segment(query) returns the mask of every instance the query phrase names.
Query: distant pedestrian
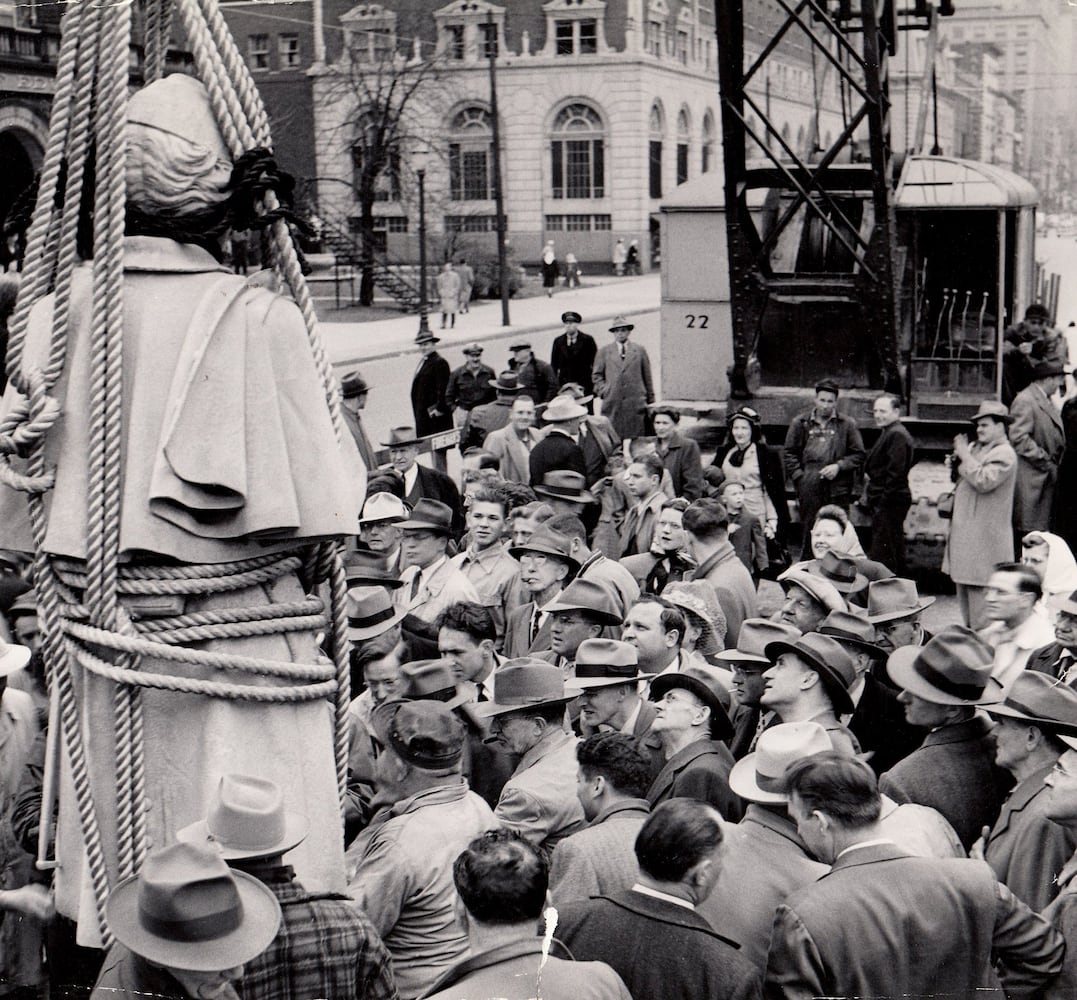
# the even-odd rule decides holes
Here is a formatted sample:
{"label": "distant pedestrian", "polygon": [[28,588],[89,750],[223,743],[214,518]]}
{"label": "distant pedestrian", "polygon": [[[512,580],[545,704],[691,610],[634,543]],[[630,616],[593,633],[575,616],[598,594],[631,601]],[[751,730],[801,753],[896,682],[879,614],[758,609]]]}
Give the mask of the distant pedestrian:
{"label": "distant pedestrian", "polygon": [[638,240],[632,240],[629,245],[626,255],[625,266],[625,274],[639,276],[641,273],[641,264]]}
{"label": "distant pedestrian", "polygon": [[356,369],[341,378],[341,389],[343,405],[342,414],[345,423],[355,442],[365,466],[369,470],[375,469],[378,464],[375,450],[367,434],[361,418],[361,411],[365,408],[370,387]]}
{"label": "distant pedestrian", "polygon": [[472,297],[474,284],[474,270],[463,257],[456,266],[456,272],[460,280],[459,313],[469,313],[469,304]]}
{"label": "distant pedestrian", "polygon": [[569,383],[578,383],[587,395],[593,394],[593,383],[592,372],[597,350],[597,345],[593,337],[578,328],[582,318],[578,312],[569,310],[562,313],[561,320],[565,327],[564,331],[554,340],[551,353],[551,366],[555,373],[558,389]]}
{"label": "distant pedestrian", "polygon": [[634,325],[619,315],[608,330],[615,336],[615,343],[605,345],[598,351],[592,374],[595,393],[602,401],[604,415],[610,419],[617,432],[624,438],[641,437],[645,432],[647,406],[655,401],[650,359],[646,349],[628,340]]}
{"label": "distant pedestrian", "polygon": [[450,375],[449,363],[435,350],[440,340],[427,330],[419,334],[416,341],[422,353],[422,357],[416,369],[411,386],[411,399],[417,437],[422,437],[452,428],[452,415],[445,403],[445,393]]}
{"label": "distant pedestrian", "polygon": [[441,329],[446,329],[447,320],[450,328],[454,328],[456,313],[459,307],[460,291],[460,277],[453,269],[451,262],[447,261],[437,279],[437,288],[441,304]]}
{"label": "distant pedestrian", "polygon": [[484,347],[476,342],[464,346],[465,363],[451,372],[446,388],[445,397],[446,408],[453,414],[457,426],[463,426],[469,414],[476,406],[492,402],[496,397],[496,390],[491,386],[496,377],[494,370],[481,362]]}
{"label": "distant pedestrian", "polygon": [[902,423],[899,401],[893,396],[881,396],[873,403],[873,418],[881,433],[865,459],[864,469],[866,480],[864,495],[865,505],[872,518],[871,558],[883,564],[900,576],[904,572],[905,564],[904,520],[911,505],[911,494],[908,477],[914,460],[912,437]]}
{"label": "distant pedestrian", "polygon": [[612,261],[613,271],[616,276],[623,276],[627,257],[627,250],[623,239],[619,237],[614,247],[612,255]]}
{"label": "distant pedestrian", "polygon": [[580,272],[578,260],[573,252],[568,252],[565,257],[564,280],[566,288],[577,288],[580,284],[579,278]]}
{"label": "distant pedestrian", "polygon": [[548,297],[552,297],[560,269],[554,248],[554,244],[551,239],[545,244],[542,256],[541,269],[544,288]]}
{"label": "distant pedestrian", "polygon": [[521,392],[531,396],[536,405],[546,403],[553,399],[557,392],[557,379],[551,366],[535,357],[531,343],[526,341],[513,343],[510,348],[514,355],[508,366],[516,373]]}

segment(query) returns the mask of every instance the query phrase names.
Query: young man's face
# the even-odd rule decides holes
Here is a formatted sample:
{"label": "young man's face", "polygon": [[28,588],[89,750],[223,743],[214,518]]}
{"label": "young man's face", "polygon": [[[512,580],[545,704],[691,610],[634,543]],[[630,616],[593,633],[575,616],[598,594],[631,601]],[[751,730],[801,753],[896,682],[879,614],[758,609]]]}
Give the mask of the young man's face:
{"label": "young man's face", "polygon": [[818,390],[815,396],[815,408],[818,414],[825,419],[831,416],[835,413],[837,402],[837,394],[828,390]]}
{"label": "young man's face", "polygon": [[472,501],[468,513],[467,522],[473,542],[480,550],[488,548],[500,541],[504,533],[506,521],[502,504],[482,501]]}
{"label": "young man's face", "polygon": [[631,463],[624,474],[624,480],[629,492],[638,499],[643,499],[650,495],[657,487],[657,478],[650,474],[645,466],[640,463]]}

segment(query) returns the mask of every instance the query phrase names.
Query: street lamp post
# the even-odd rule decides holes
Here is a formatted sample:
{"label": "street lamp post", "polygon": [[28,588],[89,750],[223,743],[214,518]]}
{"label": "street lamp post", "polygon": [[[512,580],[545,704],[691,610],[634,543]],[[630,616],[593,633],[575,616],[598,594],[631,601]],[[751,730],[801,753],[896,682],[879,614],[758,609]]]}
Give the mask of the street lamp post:
{"label": "street lamp post", "polygon": [[425,181],[426,169],[429,153],[425,147],[419,147],[412,153],[412,165],[418,179],[419,207],[419,259],[420,281],[420,319],[418,337],[430,333],[428,318],[426,238],[425,209]]}

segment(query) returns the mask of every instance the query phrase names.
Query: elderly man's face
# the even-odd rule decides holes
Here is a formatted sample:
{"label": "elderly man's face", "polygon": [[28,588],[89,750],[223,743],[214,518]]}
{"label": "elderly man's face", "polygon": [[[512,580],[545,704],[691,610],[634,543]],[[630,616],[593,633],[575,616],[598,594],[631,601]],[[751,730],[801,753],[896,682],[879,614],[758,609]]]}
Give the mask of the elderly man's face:
{"label": "elderly man's face", "polygon": [[1027,743],[1031,724],[1006,717],[996,717],[993,734],[995,741],[995,761],[998,766],[1014,773],[1030,757],[1030,749]]}
{"label": "elderly man's face", "polygon": [[1077,616],[1065,611],[1059,611],[1055,626],[1055,640],[1063,647],[1070,650],[1077,650]]}
{"label": "elderly man's face", "polygon": [[780,611],[782,623],[790,624],[797,628],[803,633],[814,631],[826,615],[826,609],[802,588],[795,584],[790,584]]}
{"label": "elderly man's face", "polygon": [[446,553],[447,537],[431,531],[423,530],[410,530],[402,532],[401,551],[403,567],[415,565],[425,569]]}
{"label": "elderly man's face", "polygon": [[414,445],[403,445],[390,448],[390,463],[402,474],[407,473],[415,463],[418,452],[418,447]]}
{"label": "elderly man's face", "polygon": [[895,621],[877,624],[876,629],[877,644],[885,649],[893,650],[906,646],[913,646],[920,645],[923,638],[923,628],[917,615]]}
{"label": "elderly man's face", "polygon": [[631,694],[625,685],[611,685],[609,686],[585,689],[579,698],[581,717],[588,727],[595,730],[599,725],[609,724],[617,718],[626,698],[630,698]]}
{"label": "elderly man's face", "polygon": [[543,553],[525,552],[519,557],[520,567],[520,580],[532,595],[539,595],[563,581],[567,574],[567,565],[560,560]]}
{"label": "elderly man's face", "polygon": [[390,522],[386,521],[361,525],[360,538],[374,553],[389,553],[394,551],[400,543],[402,532],[398,522]]}
{"label": "elderly man's face", "polygon": [[597,638],[601,631],[601,627],[589,621],[580,609],[551,613],[551,650],[558,655],[573,660],[580,644],[587,639]]}
{"label": "elderly man's face", "polygon": [[496,740],[495,748],[516,755],[523,755],[538,743],[545,731],[545,727],[535,716],[512,712],[492,717],[489,734]]}
{"label": "elderly man's face", "polygon": [[697,726],[701,726],[705,722],[708,708],[699,697],[692,692],[681,688],[675,688],[668,691],[662,698],[655,701],[656,717],[652,725],[652,732],[686,732]]}
{"label": "elderly man's face", "polygon": [[1070,825],[1077,819],[1077,751],[1069,748],[1058,760],[1054,767],[1043,782],[1048,790],[1045,801],[1045,810],[1047,817],[1053,821]]}

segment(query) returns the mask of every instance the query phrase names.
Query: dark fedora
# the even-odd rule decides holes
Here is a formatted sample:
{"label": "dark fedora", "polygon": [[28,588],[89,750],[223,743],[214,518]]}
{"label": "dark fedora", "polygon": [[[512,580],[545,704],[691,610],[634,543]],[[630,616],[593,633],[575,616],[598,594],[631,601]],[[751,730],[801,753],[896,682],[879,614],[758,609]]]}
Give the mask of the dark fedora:
{"label": "dark fedora", "polygon": [[582,322],[582,317],[578,312],[571,310],[567,310],[561,314],[561,323],[578,323]]}
{"label": "dark fedora", "polygon": [[863,590],[868,586],[868,579],[858,571],[856,560],[849,555],[828,550],[820,559],[810,561],[802,567],[808,572],[829,581],[840,594],[851,594]]}
{"label": "dark fedora", "polygon": [[994,400],[984,400],[980,404],[976,413],[969,418],[971,423],[975,425],[980,419],[991,418],[1006,424],[1012,423],[1013,419],[1008,408],[1004,403]]}
{"label": "dark fedora", "polygon": [[429,498],[423,497],[418,500],[408,520],[400,523],[401,529],[405,531],[414,530],[425,530],[451,536],[453,511],[448,505]]}
{"label": "dark fedora", "polygon": [[767,645],[781,641],[793,643],[802,635],[800,631],[791,625],[760,618],[751,618],[744,621],[738,634],[737,648],[720,651],[714,657],[725,662],[754,663],[769,665],[772,661],[766,653]]}
{"label": "dark fedora", "polygon": [[626,330],[630,331],[634,329],[634,324],[627,321],[623,315],[618,315],[615,318],[611,326],[608,328],[609,332],[614,332],[620,330]]}
{"label": "dark fedora", "polygon": [[509,371],[503,371],[495,379],[490,380],[488,384],[501,394],[515,394],[519,392],[521,388],[518,378],[515,372]]}
{"label": "dark fedora", "polygon": [[415,427],[406,425],[391,428],[388,435],[388,440],[381,442],[382,446],[390,448],[408,446],[418,444],[420,440],[416,433]]}
{"label": "dark fedora", "polygon": [[362,587],[375,587],[396,589],[402,586],[402,580],[386,568],[384,560],[379,554],[365,550],[357,550],[347,557],[344,565],[345,575],[349,588]]}
{"label": "dark fedora", "polygon": [[518,559],[525,553],[536,553],[555,557],[567,563],[574,574],[579,570],[581,564],[570,552],[570,540],[567,535],[555,531],[543,522],[534,532],[530,539],[522,545],[512,547],[509,554]]}
{"label": "dark fedora", "polygon": [[1050,313],[1046,306],[1041,303],[1032,303],[1026,309],[1024,319],[1041,319],[1046,322],[1050,322]]}
{"label": "dark fedora", "polygon": [[407,608],[394,606],[386,588],[376,585],[367,587],[354,587],[348,590],[346,607],[347,613],[347,638],[354,642],[362,641],[382,635],[406,617]]}
{"label": "dark fedora", "polygon": [[457,682],[457,672],[453,661],[444,658],[412,661],[401,666],[400,672],[405,688],[403,697],[407,700],[430,700],[445,703],[451,710],[468,700],[468,693],[461,690]]}
{"label": "dark fedora", "polygon": [[962,625],[951,625],[940,631],[923,647],[908,646],[897,649],[888,657],[886,669],[894,684],[931,703],[947,705],[980,705],[999,702],[1003,691],[1002,685],[992,674],[995,652],[972,630]]}
{"label": "dark fedora", "polygon": [[481,717],[490,717],[574,700],[582,691],[576,687],[566,687],[564,674],[559,666],[532,657],[523,657],[506,661],[497,671],[493,700],[469,706],[472,714]]}
{"label": "dark fedora", "polygon": [[384,702],[371,713],[371,726],[378,741],[407,763],[424,770],[438,770],[454,766],[462,759],[467,729],[446,704],[432,700],[398,701]]}
{"label": "dark fedora", "polygon": [[341,388],[342,394],[344,399],[355,398],[369,392],[369,386],[358,371],[352,371],[343,376],[341,380]]}
{"label": "dark fedora", "polygon": [[868,589],[867,619],[873,624],[879,624],[914,616],[918,614],[935,603],[936,598],[931,596],[920,598],[915,581],[902,578],[894,577],[871,582]]}
{"label": "dark fedora", "polygon": [[607,588],[593,581],[584,579],[576,579],[570,584],[551,602],[545,605],[542,610],[547,613],[555,613],[573,611],[585,611],[590,616],[606,625],[620,626],[623,620],[612,594]]}
{"label": "dark fedora", "polygon": [[439,343],[441,339],[428,330],[424,331],[420,331],[416,336],[415,341],[417,344],[430,343]]}
{"label": "dark fedora", "polygon": [[[1036,671],[1026,670],[1018,674],[1002,703],[988,706],[984,709],[991,715],[1025,721],[1059,736],[1077,738],[1077,691],[1047,674]],[[1067,745],[1075,745],[1067,740]]]}
{"label": "dark fedora", "polygon": [[581,473],[570,470],[554,470],[544,474],[542,484],[534,487],[534,492],[538,495],[575,503],[588,504],[599,502],[587,488],[586,479]]}
{"label": "dark fedora", "polygon": [[1060,376],[1066,374],[1066,370],[1060,362],[1054,361],[1041,361],[1035,365],[1030,373],[1032,380],[1037,380],[1045,378]]}
{"label": "dark fedora", "polygon": [[703,701],[711,711],[710,723],[711,739],[716,740],[727,740],[732,737],[734,730],[726,709],[729,699],[729,695],[716,670],[712,671],[696,666],[690,666],[684,669],[661,674],[650,683],[650,699],[658,702],[670,689],[681,689],[690,691]]}
{"label": "dark fedora", "polygon": [[230,868],[216,847],[181,842],[149,852],[138,874],[118,884],[108,898],[105,915],[112,934],[124,947],[155,965],[178,970],[213,972],[240,966],[262,953],[276,937],[281,921],[281,909],[272,892],[254,877]]}
{"label": "dark fedora", "polygon": [[792,642],[782,640],[768,644],[765,651],[767,656],[774,661],[783,653],[794,654],[818,673],[830,697],[837,714],[851,713],[855,707],[847,690],[856,680],[855,666],[851,657],[835,638],[815,632],[809,632]]}
{"label": "dark fedora", "polygon": [[618,685],[654,678],[654,674],[638,672],[638,648],[623,641],[599,638],[585,640],[578,648],[575,660],[576,675],[573,682],[576,687],[585,689]]}
{"label": "dark fedora", "polygon": [[836,639],[843,645],[859,651],[866,652],[880,659],[886,658],[889,653],[877,644],[874,625],[861,615],[852,612],[834,611],[829,614],[818,627],[818,632]]}

